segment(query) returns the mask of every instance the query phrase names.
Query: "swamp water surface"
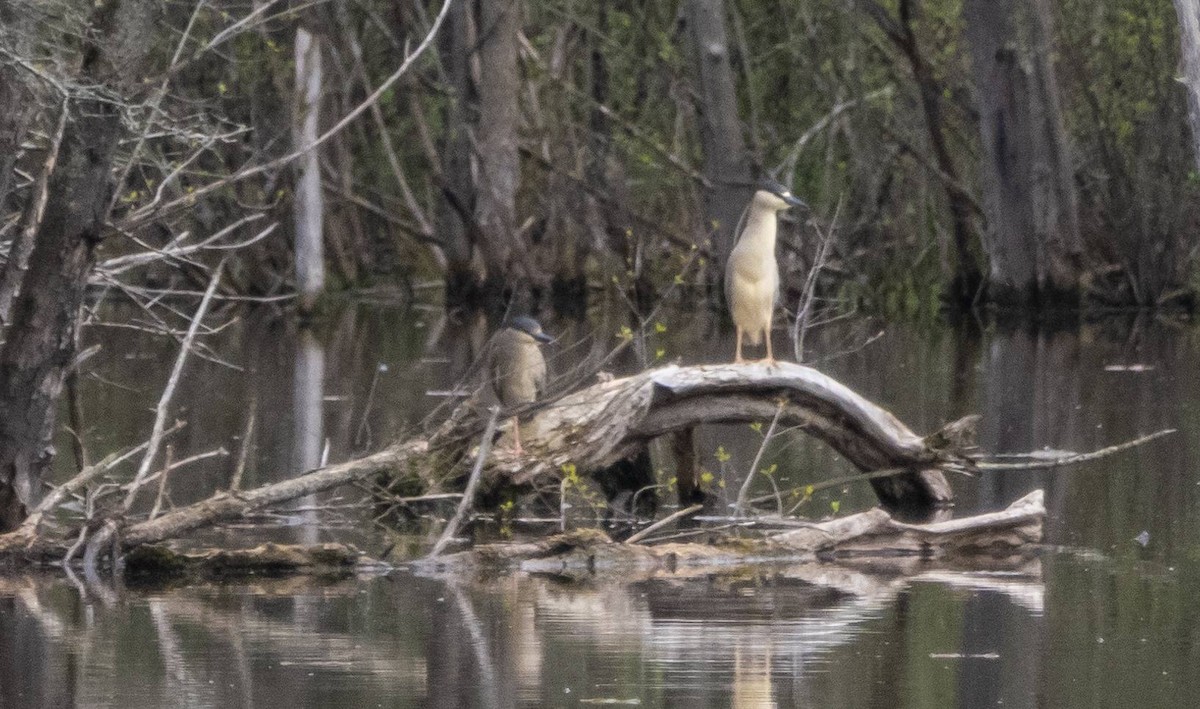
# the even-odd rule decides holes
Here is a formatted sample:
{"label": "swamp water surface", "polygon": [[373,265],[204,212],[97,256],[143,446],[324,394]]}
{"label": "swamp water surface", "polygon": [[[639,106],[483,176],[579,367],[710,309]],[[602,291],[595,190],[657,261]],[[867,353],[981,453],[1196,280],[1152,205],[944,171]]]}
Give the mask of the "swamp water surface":
{"label": "swamp water surface", "polygon": [[[773,568],[725,576],[570,581],[516,575],[487,581],[420,577],[407,572],[341,581],[294,579],[151,589],[91,587],[62,575],[0,577],[0,707],[336,707],[479,706],[1200,707],[1200,338],[1196,329],[1144,320],[1055,331],[984,331],[842,320],[810,339],[819,366],[923,433],[969,412],[981,413],[980,446],[984,451],[1093,450],[1166,427],[1182,431],[1146,447],[1063,471],[952,478],[961,514],[997,509],[1038,486],[1046,490],[1048,548],[1028,573],[1017,575],[930,572],[906,579],[862,573],[841,576],[835,590]],[[236,455],[174,474],[167,491],[170,503],[185,504],[228,482],[251,411],[257,419],[243,485],[248,487],[379,446],[415,424],[443,399],[426,393],[452,389],[485,334],[478,324],[447,323],[439,311],[364,305],[347,306],[316,333],[301,332],[269,313],[250,313],[211,341],[210,361],[193,360],[175,400],[189,425],[173,438],[175,460],[224,445]],[[177,346],[136,330],[99,326],[89,336],[105,346],[79,390],[87,451],[95,458],[143,438]],[[269,516],[272,538],[303,542],[347,540],[377,554],[390,545],[417,553],[428,537],[403,539],[371,527],[345,505],[359,496],[345,490]],[[643,360],[723,361],[732,355],[732,338],[701,312],[678,312],[613,369],[629,372]],[[714,496],[732,499],[762,437],[744,426],[703,431],[699,444]],[[782,491],[850,472],[830,451],[797,435],[784,435],[765,456]],[[624,322],[597,315],[584,324],[546,319],[546,328],[563,336],[552,351],[552,370],[564,373],[590,349],[605,352]],[[875,502],[868,485],[822,491],[797,511],[808,518],[862,511]],[[208,542],[242,543],[262,530],[234,527],[211,532]],[[59,477],[73,470],[70,439],[59,440]],[[754,493],[773,491],[763,478]]]}

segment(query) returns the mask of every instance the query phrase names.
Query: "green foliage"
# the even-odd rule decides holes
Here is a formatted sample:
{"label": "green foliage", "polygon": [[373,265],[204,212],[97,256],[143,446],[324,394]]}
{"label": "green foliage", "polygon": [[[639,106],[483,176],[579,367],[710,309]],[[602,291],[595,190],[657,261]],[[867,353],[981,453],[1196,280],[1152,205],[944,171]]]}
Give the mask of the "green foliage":
{"label": "green foliage", "polygon": [[1107,290],[1109,298],[1155,305],[1162,296],[1186,283],[1192,268],[1190,235],[1197,222],[1197,199],[1192,185],[1193,149],[1186,122],[1187,109],[1184,92],[1175,77],[1180,57],[1173,4],[1151,0],[1107,0],[1103,2],[1067,0],[1061,4],[1060,39],[1062,46],[1060,69],[1066,119],[1077,148],[1083,213],[1099,225],[1090,245],[1103,264],[1119,263],[1121,267],[1094,287]]}

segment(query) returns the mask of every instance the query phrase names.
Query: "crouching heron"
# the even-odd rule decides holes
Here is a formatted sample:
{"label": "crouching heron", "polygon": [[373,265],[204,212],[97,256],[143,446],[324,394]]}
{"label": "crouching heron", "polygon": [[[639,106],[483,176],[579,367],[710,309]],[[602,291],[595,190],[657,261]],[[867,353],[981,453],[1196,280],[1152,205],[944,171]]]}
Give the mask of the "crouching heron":
{"label": "crouching heron", "polygon": [[778,213],[792,207],[806,207],[805,203],[791,194],[787,187],[772,181],[764,181],[754,194],[741,219],[737,233],[737,241],[727,261],[724,281],[726,298],[736,330],[736,345],[735,364],[744,362],[742,351],[743,338],[755,346],[765,339],[766,349],[765,362],[774,363],[770,331],[780,284],[779,272],[775,252]]}
{"label": "crouching heron", "polygon": [[[495,336],[488,363],[488,373],[492,387],[502,406],[506,408],[534,401],[545,392],[547,373],[546,363],[538,344],[552,341],[534,318],[522,316],[511,319]],[[513,417],[514,450],[519,456],[522,452],[518,418]]]}

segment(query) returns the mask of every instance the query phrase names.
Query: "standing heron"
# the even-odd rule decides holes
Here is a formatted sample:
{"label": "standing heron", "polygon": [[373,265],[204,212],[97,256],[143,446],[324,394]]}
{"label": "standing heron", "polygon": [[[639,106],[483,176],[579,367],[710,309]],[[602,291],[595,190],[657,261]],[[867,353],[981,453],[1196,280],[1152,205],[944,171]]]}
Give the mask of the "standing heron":
{"label": "standing heron", "polygon": [[[488,372],[493,390],[504,408],[534,401],[545,392],[547,373],[546,363],[539,344],[551,342],[552,338],[543,331],[539,323],[531,317],[521,316],[509,320],[494,338],[488,364]],[[519,456],[522,452],[518,419],[513,417],[514,449]]]}
{"label": "standing heron", "polygon": [[775,251],[777,228],[777,214],[791,207],[808,206],[780,183],[765,180],[754,194],[740,221],[736,244],[727,261],[724,281],[726,298],[736,330],[736,345],[735,364],[744,362],[742,351],[743,336],[752,345],[757,345],[765,338],[767,363],[774,363],[770,333],[774,309],[778,299],[780,280]]}

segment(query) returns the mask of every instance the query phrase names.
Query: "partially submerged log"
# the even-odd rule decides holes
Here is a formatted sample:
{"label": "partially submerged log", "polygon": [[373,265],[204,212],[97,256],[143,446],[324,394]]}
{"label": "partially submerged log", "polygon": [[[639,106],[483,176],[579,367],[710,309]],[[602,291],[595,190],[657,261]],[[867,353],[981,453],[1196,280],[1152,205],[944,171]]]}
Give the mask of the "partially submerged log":
{"label": "partially submerged log", "polygon": [[339,577],[351,575],[366,559],[354,546],[336,543],[305,545],[267,543],[252,548],[234,549],[177,550],[163,545],[141,545],[125,557],[126,570],[132,577],[147,576],[157,579],[176,576],[191,576],[209,579],[225,579],[261,575],[273,576],[312,575]]}
{"label": "partially submerged log", "polygon": [[928,524],[910,524],[898,521],[880,508],[759,538],[732,538],[712,543],[665,543],[653,546],[614,542],[598,529],[579,530],[528,543],[489,544],[415,565],[425,572],[466,571],[590,574],[600,572],[679,573],[680,569],[771,563],[819,563],[860,564],[905,557],[927,560],[970,559],[977,563],[982,559],[1010,560],[1028,557],[1042,538],[1045,513],[1042,490],[1033,491],[999,512]]}

